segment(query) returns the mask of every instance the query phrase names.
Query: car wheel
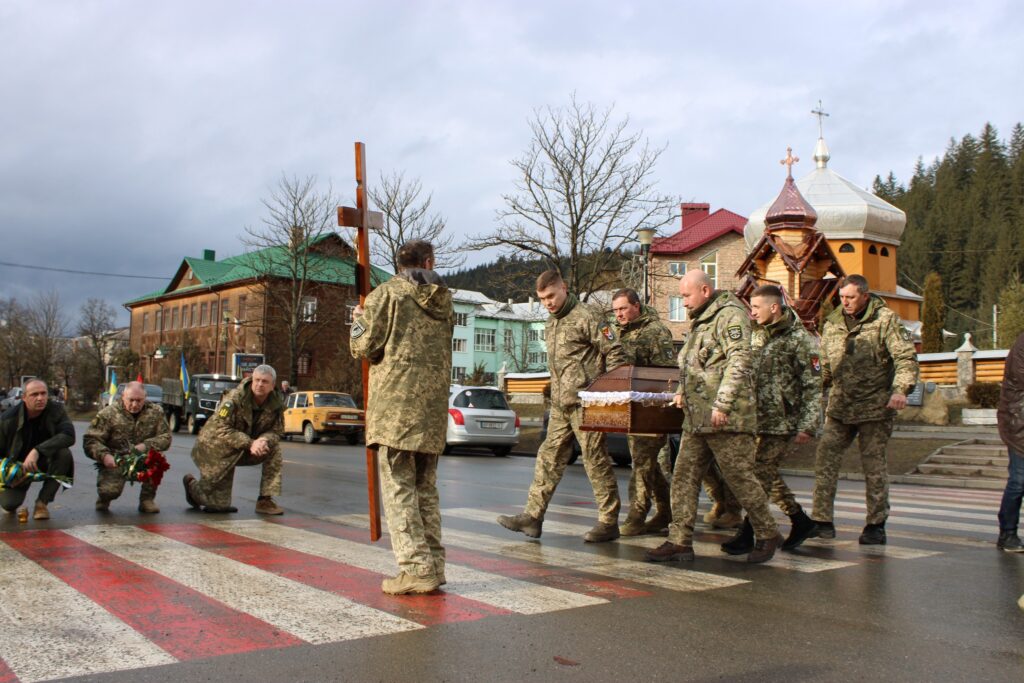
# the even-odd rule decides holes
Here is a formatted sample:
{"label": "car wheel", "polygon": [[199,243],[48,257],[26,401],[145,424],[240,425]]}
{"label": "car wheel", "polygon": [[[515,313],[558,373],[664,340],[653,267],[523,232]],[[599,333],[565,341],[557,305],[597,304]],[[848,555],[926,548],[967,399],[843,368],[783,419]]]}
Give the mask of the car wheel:
{"label": "car wheel", "polygon": [[507,456],[511,451],[511,447],[505,446],[491,448],[495,456],[502,457]]}
{"label": "car wheel", "polygon": [[569,460],[568,463],[570,465],[574,464],[578,459],[580,455],[580,453],[574,450],[571,455]]}
{"label": "car wheel", "polygon": [[171,432],[176,433],[180,430],[180,418],[177,412],[172,412],[168,417],[168,421],[169,427]]}
{"label": "car wheel", "polygon": [[303,428],[303,436],[305,443],[310,444],[316,443],[320,440],[320,436],[314,428],[312,424],[307,422]]}
{"label": "car wheel", "polygon": [[631,465],[631,457],[628,455],[611,455],[612,459],[616,466],[627,467]]}
{"label": "car wheel", "polygon": [[189,433],[195,435],[199,433],[201,426],[197,420],[196,421],[195,415],[190,415],[187,422],[187,426]]}
{"label": "car wheel", "polygon": [[346,435],[346,440],[349,445],[355,445],[359,442],[360,433],[357,431],[350,433]]}
{"label": "car wheel", "polygon": [[446,444],[443,450],[443,454],[446,455],[450,454],[453,450],[453,446]]}

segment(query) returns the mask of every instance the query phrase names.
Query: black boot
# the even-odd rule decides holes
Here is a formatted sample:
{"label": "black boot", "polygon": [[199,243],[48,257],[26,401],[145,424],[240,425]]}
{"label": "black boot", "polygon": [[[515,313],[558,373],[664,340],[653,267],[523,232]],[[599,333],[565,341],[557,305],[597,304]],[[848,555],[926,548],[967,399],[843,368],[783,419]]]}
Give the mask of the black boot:
{"label": "black boot", "polygon": [[755,541],[753,528],[748,518],[745,518],[739,530],[731,540],[721,544],[721,549],[728,554],[733,555],[740,555],[749,553],[753,550]]}
{"label": "black boot", "polygon": [[802,509],[790,516],[791,524],[791,530],[789,535],[781,547],[785,550],[793,549],[799,546],[808,538],[816,527],[816,524]]}
{"label": "black boot", "polygon": [[859,538],[860,545],[882,545],[886,544],[886,532],[883,524],[869,524],[865,526],[862,533]]}
{"label": "black boot", "polygon": [[1004,531],[1000,530],[997,546],[1000,550],[1007,552],[1015,552],[1017,553],[1024,552],[1024,545],[1018,535],[1016,530],[1010,530]]}

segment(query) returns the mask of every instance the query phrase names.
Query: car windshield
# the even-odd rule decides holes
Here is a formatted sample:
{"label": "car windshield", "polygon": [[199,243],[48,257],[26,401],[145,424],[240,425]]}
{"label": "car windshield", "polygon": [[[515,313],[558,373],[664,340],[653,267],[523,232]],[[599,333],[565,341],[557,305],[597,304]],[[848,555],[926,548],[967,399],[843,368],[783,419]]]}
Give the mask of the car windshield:
{"label": "car windshield", "polygon": [[145,384],[145,389],[147,396],[151,400],[159,402],[162,398],[162,387],[155,385]]}
{"label": "car windshield", "polygon": [[354,400],[347,394],[333,393],[315,393],[313,396],[313,405],[316,407],[341,407],[356,408]]}
{"label": "car windshield", "polygon": [[495,390],[488,390],[474,389],[472,390],[465,390],[456,397],[453,402],[453,406],[459,408],[469,408],[499,410],[507,410],[509,409],[503,393]]}
{"label": "car windshield", "polygon": [[203,380],[198,383],[197,389],[198,393],[209,395],[220,395],[225,392],[237,387],[237,383],[228,381]]}

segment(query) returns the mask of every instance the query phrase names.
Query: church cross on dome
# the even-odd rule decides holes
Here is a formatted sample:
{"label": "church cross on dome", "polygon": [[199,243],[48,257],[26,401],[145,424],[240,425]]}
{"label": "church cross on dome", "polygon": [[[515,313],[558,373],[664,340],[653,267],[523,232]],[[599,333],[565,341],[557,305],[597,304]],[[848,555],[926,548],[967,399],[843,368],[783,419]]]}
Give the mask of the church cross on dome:
{"label": "church cross on dome", "polygon": [[825,112],[823,109],[822,101],[819,99],[818,105],[817,109],[812,109],[811,112],[813,115],[817,116],[819,125],[819,138],[823,138],[823,119],[830,116],[830,114]]}
{"label": "church cross on dome", "polygon": [[779,164],[787,166],[787,178],[792,178],[792,165],[800,161],[799,157],[794,157],[792,154],[792,148],[787,146],[787,155],[786,159],[780,160]]}

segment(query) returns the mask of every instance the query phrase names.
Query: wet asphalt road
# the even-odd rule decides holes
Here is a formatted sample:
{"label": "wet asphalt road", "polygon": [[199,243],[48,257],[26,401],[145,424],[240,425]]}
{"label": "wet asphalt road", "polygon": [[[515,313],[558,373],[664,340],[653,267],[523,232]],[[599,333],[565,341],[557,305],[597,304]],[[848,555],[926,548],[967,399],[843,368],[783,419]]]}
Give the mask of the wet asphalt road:
{"label": "wet asphalt road", "polygon": [[[736,585],[697,592],[637,584],[630,595],[601,604],[536,614],[506,614],[475,620],[436,624],[418,630],[320,645],[304,645],[181,662],[165,666],[78,677],[81,681],[547,681],[551,680],[766,681],[898,680],[903,681],[1024,681],[1024,612],[1015,604],[1024,590],[1024,558],[995,551],[993,497],[943,499],[935,490],[893,487],[919,521],[903,526],[896,506],[889,525],[891,554],[865,554],[855,545],[806,547],[798,556],[849,563],[826,571],[790,571],[774,566],[751,566],[701,552],[690,569],[736,580]],[[443,457],[439,474],[442,509],[470,510],[445,519],[445,529],[484,534],[511,548],[528,542],[488,521],[495,515],[520,509],[532,474],[533,459],[465,452]],[[279,500],[290,520],[366,513],[364,449],[336,443],[310,444],[285,444],[284,492]],[[194,469],[188,456],[194,437],[181,433],[168,454],[172,467],[157,499],[163,513],[143,520],[134,512],[136,489],[129,488],[107,516],[93,512],[93,476],[76,445],[79,485],[58,497],[48,529],[72,529],[86,525],[206,522],[212,517],[186,509],[180,476]],[[642,560],[643,547],[621,543],[585,545],[577,534],[558,532],[591,523],[592,495],[581,465],[570,466],[553,502],[562,510],[549,516],[541,547],[589,554],[594,560]],[[259,469],[239,468],[233,493],[240,513],[216,518],[253,519]],[[838,520],[841,541],[855,540],[860,524],[855,515]],[[38,522],[20,526],[7,515],[0,520],[0,532],[27,531],[44,526]],[[791,483],[804,502],[813,482],[794,478]],[[719,543],[728,537],[699,529],[698,540]],[[841,492],[862,493],[860,482],[841,482]],[[623,495],[630,470],[617,467]],[[6,614],[6,628],[16,628],[17,615]],[[648,538],[644,545],[656,546],[662,539]]]}

